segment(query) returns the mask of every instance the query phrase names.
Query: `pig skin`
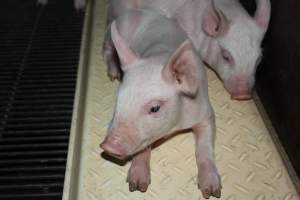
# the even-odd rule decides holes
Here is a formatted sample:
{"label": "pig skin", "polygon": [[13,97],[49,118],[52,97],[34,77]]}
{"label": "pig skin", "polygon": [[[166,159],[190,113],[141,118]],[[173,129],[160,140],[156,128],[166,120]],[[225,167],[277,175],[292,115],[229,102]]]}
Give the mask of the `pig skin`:
{"label": "pig skin", "polygon": [[108,134],[100,146],[104,151],[112,156],[122,159],[135,154],[127,178],[130,191],[140,190],[145,193],[150,183],[150,144],[177,131],[189,129],[194,132],[196,143],[196,156],[198,171],[198,185],[205,199],[211,196],[220,197],[221,193],[221,186],[220,177],[214,162],[214,153],[213,148],[215,129],[214,112],[208,98],[208,90],[206,73],[204,65],[190,40],[176,21],[161,15],[157,12],[139,9],[129,9],[116,16],[116,20],[108,22],[111,31],[106,33],[109,40],[116,49],[121,69],[124,73],[119,86],[116,105],[114,115],[108,129]]}

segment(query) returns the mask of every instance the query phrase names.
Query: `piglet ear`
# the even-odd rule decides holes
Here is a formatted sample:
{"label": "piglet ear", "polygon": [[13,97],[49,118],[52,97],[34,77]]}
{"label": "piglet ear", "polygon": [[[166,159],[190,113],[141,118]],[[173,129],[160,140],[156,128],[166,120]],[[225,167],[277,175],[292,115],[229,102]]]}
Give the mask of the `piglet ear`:
{"label": "piglet ear", "polygon": [[137,60],[138,58],[136,54],[134,53],[125,40],[119,33],[116,26],[116,22],[114,21],[111,25],[111,34],[112,40],[114,44],[121,62],[121,67],[123,71],[126,71],[126,66],[131,64]]}
{"label": "piglet ear", "polygon": [[209,35],[209,36],[216,37],[223,35],[228,31],[229,27],[229,21],[221,10],[215,6],[214,0],[210,0],[210,2],[205,10],[203,17],[202,27],[205,33]]}
{"label": "piglet ear", "polygon": [[270,0],[256,0],[257,8],[255,13],[254,18],[258,27],[259,27],[265,31],[267,30],[270,18],[271,10],[271,5]]}
{"label": "piglet ear", "polygon": [[171,56],[167,64],[163,69],[162,74],[165,80],[175,85],[178,90],[189,96],[193,96],[197,94],[199,83],[199,74],[197,73],[199,65],[199,61],[195,53],[192,43],[188,40],[184,41],[179,47]]}

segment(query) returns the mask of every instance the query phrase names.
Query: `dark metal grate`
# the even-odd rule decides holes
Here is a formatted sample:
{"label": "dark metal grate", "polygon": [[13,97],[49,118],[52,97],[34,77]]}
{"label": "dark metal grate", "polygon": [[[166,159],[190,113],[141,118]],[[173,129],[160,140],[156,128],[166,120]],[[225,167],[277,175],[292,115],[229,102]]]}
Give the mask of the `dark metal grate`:
{"label": "dark metal grate", "polygon": [[63,186],[69,136],[74,96],[82,26],[83,20],[83,14],[78,12],[74,9],[72,0],[52,0],[45,6],[36,6],[36,0],[11,0],[1,2],[0,13],[0,196],[0,200],[36,199],[40,200],[47,199],[61,199]]}

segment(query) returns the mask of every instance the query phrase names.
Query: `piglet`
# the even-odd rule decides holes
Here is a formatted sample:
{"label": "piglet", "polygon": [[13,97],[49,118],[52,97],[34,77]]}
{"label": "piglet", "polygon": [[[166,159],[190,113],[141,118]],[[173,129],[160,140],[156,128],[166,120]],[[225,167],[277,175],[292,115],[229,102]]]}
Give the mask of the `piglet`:
{"label": "piglet", "polygon": [[223,82],[224,87],[230,94],[232,99],[237,100],[245,100],[250,99],[255,81],[255,75],[256,69],[261,60],[262,56],[261,43],[267,30],[270,18],[271,8],[270,0],[256,0],[257,4],[257,8],[255,12],[254,17],[250,16],[240,3],[236,0],[187,0],[188,2],[178,9],[174,15],[192,41],[204,62],[214,70]]}
{"label": "piglet", "polygon": [[134,155],[127,179],[130,191],[139,190],[145,192],[150,182],[150,145],[154,142],[175,132],[187,129],[193,131],[196,142],[196,158],[198,169],[198,185],[204,197],[209,198],[210,196],[221,197],[221,187],[220,178],[214,160],[214,150],[213,146],[215,131],[214,113],[208,98],[206,71],[202,62],[196,52],[193,45],[184,32],[175,21],[153,12],[145,10],[134,9],[126,12],[111,23],[111,38],[117,51],[117,55],[120,59],[120,65],[124,74],[118,89],[117,100],[113,118],[108,129],[108,134],[100,146],[106,153],[119,159],[124,159],[130,156]]}
{"label": "piglet", "polygon": [[[215,71],[222,81],[226,90],[230,93],[232,99],[239,100],[245,100],[250,99],[253,87],[255,83],[255,71],[262,57],[262,53],[260,45],[267,30],[270,18],[271,8],[270,0],[256,0],[257,4],[257,8],[254,17],[250,16],[240,3],[236,0],[109,0],[109,11],[107,21],[108,26],[115,17],[121,12],[127,9],[134,8],[138,8],[154,10],[168,17],[176,19],[177,22],[186,33],[191,40],[203,61]],[[111,79],[121,79],[122,73],[119,67],[118,60],[113,46],[109,39],[109,31],[105,40],[103,51],[108,65],[114,67],[108,67],[108,74]]]}

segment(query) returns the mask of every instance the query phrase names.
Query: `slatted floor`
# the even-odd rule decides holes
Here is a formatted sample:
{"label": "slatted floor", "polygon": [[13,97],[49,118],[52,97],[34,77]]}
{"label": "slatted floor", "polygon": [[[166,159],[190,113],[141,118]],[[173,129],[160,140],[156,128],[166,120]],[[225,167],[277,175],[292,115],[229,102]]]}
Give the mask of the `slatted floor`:
{"label": "slatted floor", "polygon": [[51,199],[61,199],[64,180],[70,125],[71,121],[76,80],[77,68],[83,18],[83,14],[78,12],[74,9],[72,0],[52,0],[45,6],[36,6],[36,0],[12,0],[1,2],[0,11],[0,196],[0,200]]}

